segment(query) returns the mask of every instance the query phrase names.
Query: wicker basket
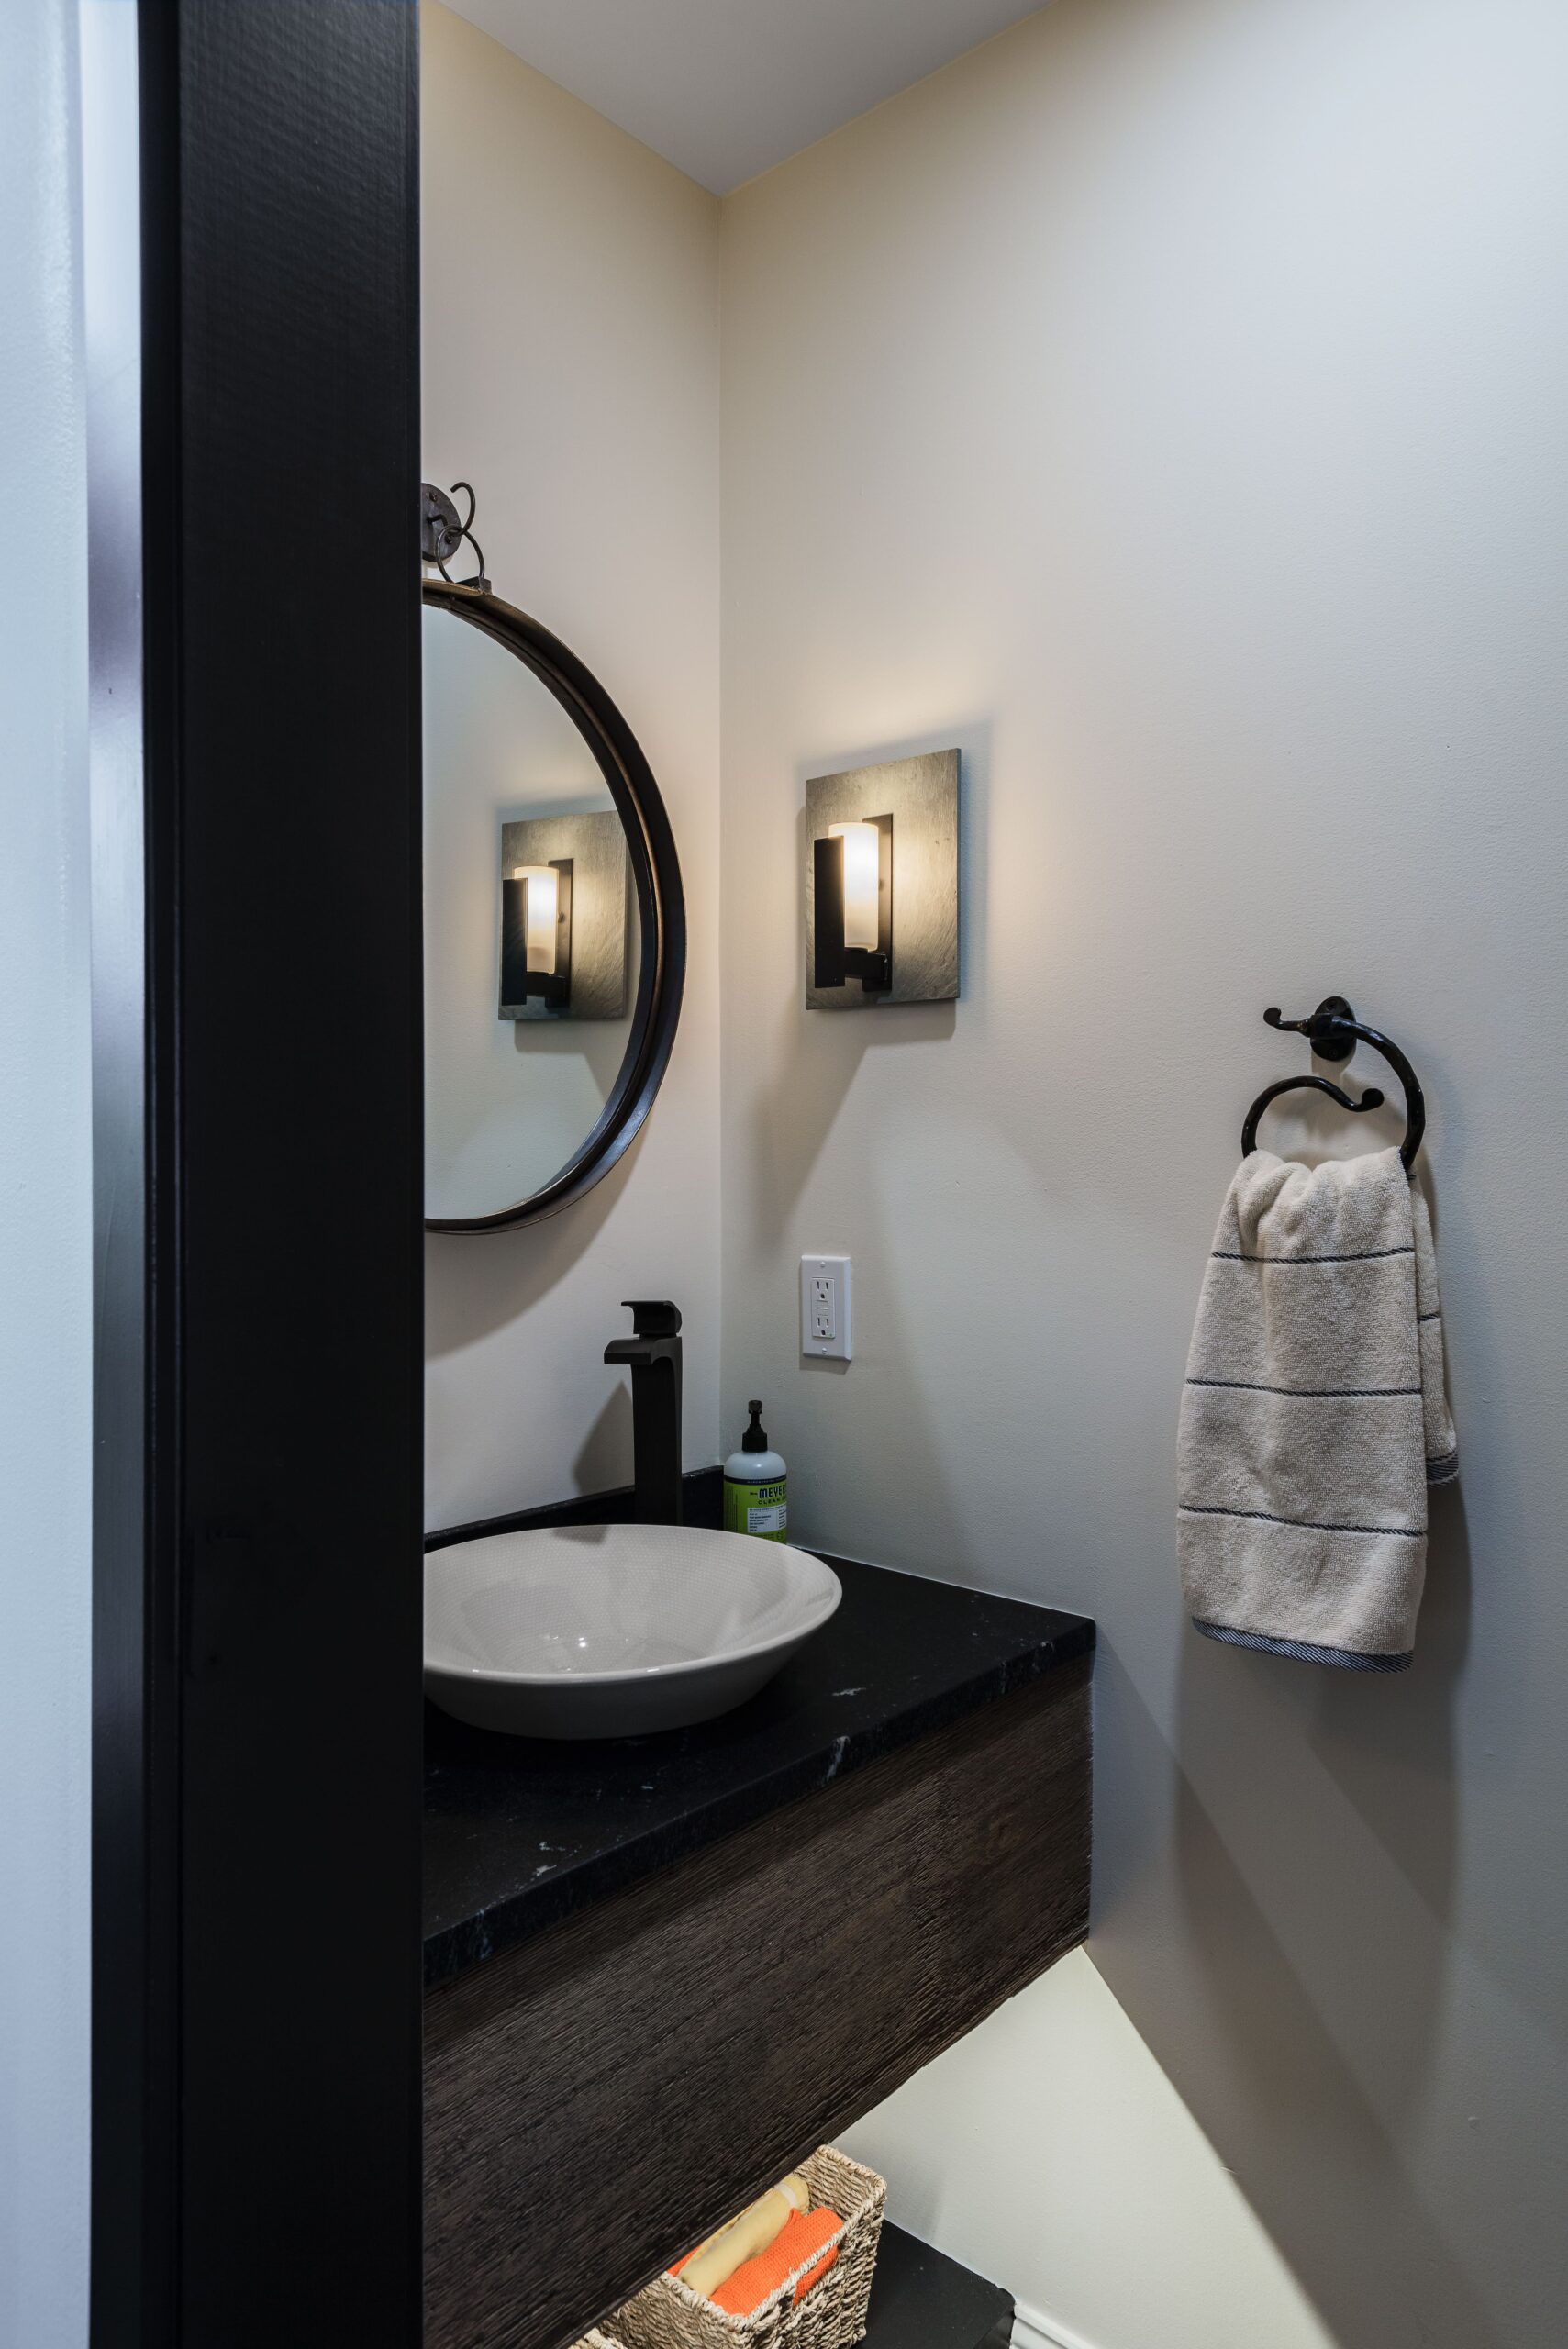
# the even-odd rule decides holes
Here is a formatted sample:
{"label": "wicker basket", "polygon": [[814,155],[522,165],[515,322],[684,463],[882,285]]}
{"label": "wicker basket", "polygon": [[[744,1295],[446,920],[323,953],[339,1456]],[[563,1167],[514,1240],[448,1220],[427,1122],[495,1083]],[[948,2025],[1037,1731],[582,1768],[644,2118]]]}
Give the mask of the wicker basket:
{"label": "wicker basket", "polygon": [[[665,2271],[586,2336],[577,2349],[847,2349],[862,2339],[886,2196],[884,2179],[826,2145],[802,2164],[814,2209],[826,2204],[844,2221],[839,2233],[807,2257],[756,2310],[743,2316],[727,2314]],[[833,2266],[795,2302],[795,2285],[835,2243],[839,2254]]]}

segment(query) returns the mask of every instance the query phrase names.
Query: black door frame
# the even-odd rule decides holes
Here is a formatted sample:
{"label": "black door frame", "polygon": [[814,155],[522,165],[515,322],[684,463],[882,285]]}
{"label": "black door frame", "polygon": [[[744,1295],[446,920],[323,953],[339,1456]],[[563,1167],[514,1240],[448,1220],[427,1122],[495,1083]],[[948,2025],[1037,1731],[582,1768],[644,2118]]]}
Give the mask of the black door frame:
{"label": "black door frame", "polygon": [[[417,492],[417,28],[415,0],[138,0],[140,225],[140,754],[134,837],[100,825],[95,744],[95,894],[126,912],[95,1004],[100,1228],[95,1635],[93,2349],[407,2349],[419,2339],[422,1227]],[[94,529],[94,659],[117,624]],[[128,956],[132,878],[146,951]]]}

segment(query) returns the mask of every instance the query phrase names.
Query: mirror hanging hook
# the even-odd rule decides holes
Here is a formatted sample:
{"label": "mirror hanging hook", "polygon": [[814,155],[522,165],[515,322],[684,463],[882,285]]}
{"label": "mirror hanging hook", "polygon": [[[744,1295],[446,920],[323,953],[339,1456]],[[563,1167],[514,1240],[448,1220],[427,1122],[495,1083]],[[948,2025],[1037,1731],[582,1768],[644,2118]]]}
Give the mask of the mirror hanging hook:
{"label": "mirror hanging hook", "polygon": [[[491,583],[486,573],[483,550],[473,531],[477,502],[475,490],[467,481],[457,481],[448,494],[428,481],[420,484],[420,551],[422,564],[434,566],[447,584],[490,591]],[[447,566],[455,558],[464,539],[471,544],[478,566],[470,579],[454,582]],[[467,493],[468,513],[461,518],[454,498],[460,491]]]}

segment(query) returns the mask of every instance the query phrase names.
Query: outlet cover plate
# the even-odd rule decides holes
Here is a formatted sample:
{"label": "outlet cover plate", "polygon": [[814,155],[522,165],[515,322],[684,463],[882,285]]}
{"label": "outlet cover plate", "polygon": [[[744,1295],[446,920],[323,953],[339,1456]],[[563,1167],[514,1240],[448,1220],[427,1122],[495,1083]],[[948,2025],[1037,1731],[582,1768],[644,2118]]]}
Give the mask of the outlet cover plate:
{"label": "outlet cover plate", "polygon": [[802,1355],[850,1361],[852,1351],[851,1288],[851,1259],[846,1254],[803,1256],[800,1270],[801,1346]]}

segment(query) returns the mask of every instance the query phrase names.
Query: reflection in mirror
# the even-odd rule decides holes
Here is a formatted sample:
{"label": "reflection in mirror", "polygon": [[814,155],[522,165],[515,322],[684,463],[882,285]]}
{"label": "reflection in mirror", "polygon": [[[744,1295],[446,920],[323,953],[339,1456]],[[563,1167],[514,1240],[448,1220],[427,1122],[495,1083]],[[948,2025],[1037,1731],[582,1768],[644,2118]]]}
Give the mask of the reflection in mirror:
{"label": "reflection in mirror", "polygon": [[428,606],[423,610],[426,1112],[426,1214],[438,1219],[493,1216],[535,1195],[575,1156],[599,1119],[628,1052],[639,948],[636,892],[628,886],[627,839],[592,750],[549,689],[506,648],[450,612]]}

